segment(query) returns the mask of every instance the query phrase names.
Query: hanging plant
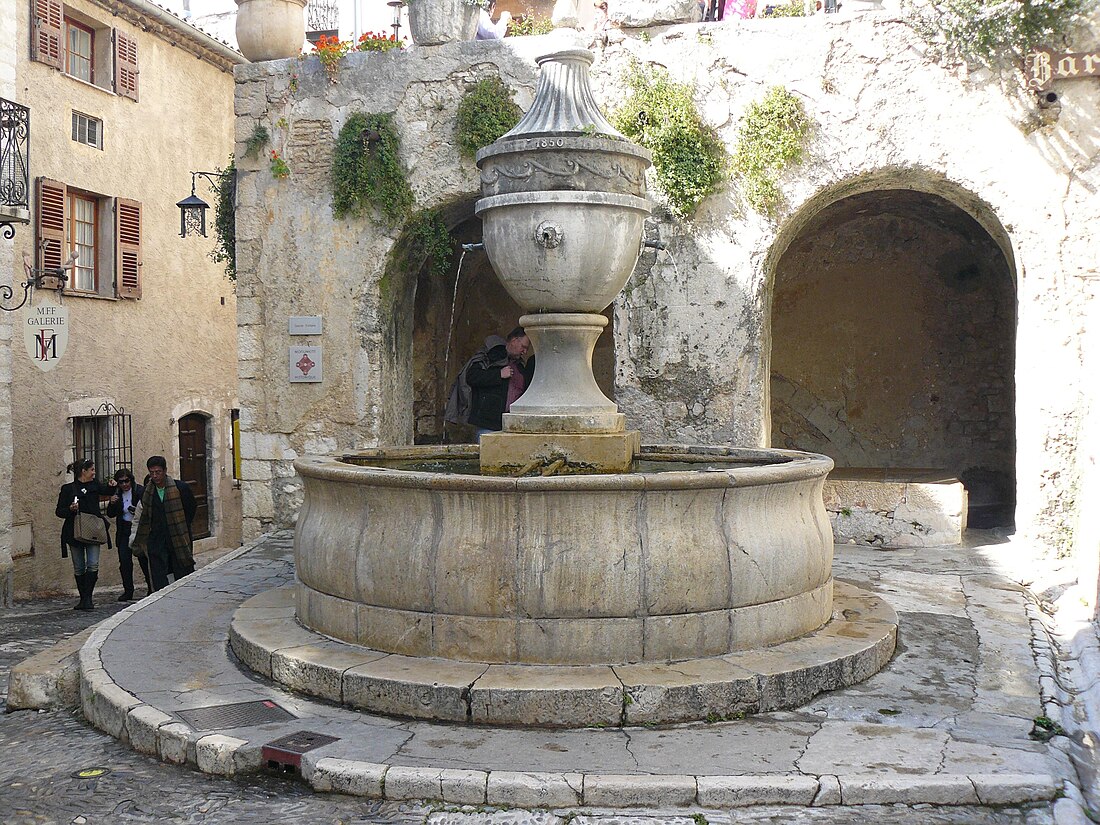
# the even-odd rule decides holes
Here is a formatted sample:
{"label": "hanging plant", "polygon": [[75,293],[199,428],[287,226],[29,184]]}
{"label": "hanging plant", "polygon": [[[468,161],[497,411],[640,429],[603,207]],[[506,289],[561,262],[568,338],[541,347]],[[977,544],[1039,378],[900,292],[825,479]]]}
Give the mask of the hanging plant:
{"label": "hanging plant", "polygon": [[399,141],[392,114],[371,114],[357,113],[350,116],[338,135],[333,163],[333,211],[336,218],[361,217],[376,209],[388,226],[398,226],[411,211],[414,199],[399,159]]}
{"label": "hanging plant", "polygon": [[478,81],[464,94],[458,105],[456,115],[456,140],[463,155],[473,158],[478,150],[492,143],[513,128],[522,116],[522,111],[512,99],[515,93],[496,75]]}
{"label": "hanging plant", "polygon": [[273,177],[277,179],[284,179],[290,176],[291,170],[285,159],[274,149],[270,151],[270,170]]}
{"label": "hanging plant", "polygon": [[454,240],[440,214],[434,210],[424,210],[415,214],[408,223],[406,229],[409,234],[412,254],[431,261],[433,275],[441,277],[446,276],[449,272],[454,250]]}
{"label": "hanging plant", "polygon": [[733,164],[734,171],[740,182],[742,194],[753,209],[774,219],[783,200],[778,183],[778,174],[791,165],[802,161],[804,153],[804,145],[812,125],[800,100],[780,85],[771,88],[763,99],[750,104],[740,122]]}
{"label": "hanging plant", "polygon": [[640,143],[652,152],[657,182],[674,212],[683,217],[690,216],[704,198],[717,190],[728,175],[729,157],[724,144],[714,129],[705,123],[694,102],[694,85],[674,82],[666,70],[656,67],[648,68],[635,63],[625,77],[630,93],[625,104],[611,116],[615,126],[628,137]]}
{"label": "hanging plant", "polygon": [[230,155],[228,167],[217,170],[218,176],[217,198],[215,204],[215,245],[209,254],[212,260],[225,266],[225,274],[230,281],[236,281],[235,213],[236,171],[234,155]]}
{"label": "hanging plant", "polygon": [[351,41],[343,41],[335,36],[330,37],[325,35],[321,35],[314,46],[315,51],[328,78],[331,83],[337,83],[339,61],[352,49]]}

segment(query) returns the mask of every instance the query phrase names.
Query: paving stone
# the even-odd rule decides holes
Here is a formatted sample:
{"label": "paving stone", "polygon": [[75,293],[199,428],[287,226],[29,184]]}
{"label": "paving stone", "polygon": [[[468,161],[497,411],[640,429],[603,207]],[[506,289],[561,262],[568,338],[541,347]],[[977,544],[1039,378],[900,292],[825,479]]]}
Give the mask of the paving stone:
{"label": "paving stone", "polygon": [[427,820],[427,825],[566,825],[566,820],[557,815],[542,811],[480,811],[470,812],[452,811],[431,813]]}
{"label": "paving stone", "polygon": [[223,776],[234,776],[238,771],[236,756],[236,752],[248,743],[243,740],[218,734],[209,734],[197,740],[196,747],[196,759],[199,770],[205,773]]}
{"label": "paving stone", "polygon": [[577,774],[527,773],[512,771],[494,771],[489,774],[487,786],[487,804],[494,805],[539,808],[573,807],[582,803],[583,775]]}
{"label": "paving stone", "polygon": [[145,705],[139,705],[130,709],[127,715],[126,726],[129,741],[132,747],[139,752],[155,756],[158,755],[158,731],[160,727],[175,722],[173,717],[155,708]]}
{"label": "paving stone", "polygon": [[470,703],[473,721],[484,724],[568,726],[591,725],[619,725],[623,709],[623,686],[610,667],[596,666],[561,668],[526,666],[492,665],[476,680],[470,690]]}
{"label": "paving stone", "polygon": [[195,743],[193,730],[188,726],[182,723],[176,722],[159,727],[156,734],[157,744],[157,753],[160,759],[171,764],[180,765],[197,762],[197,750]]}
{"label": "paving stone", "polygon": [[303,759],[303,777],[315,790],[324,792],[329,791],[364,797],[381,798],[383,789],[383,779],[389,766],[332,758],[325,758],[317,761],[315,766]]}
{"label": "paving stone", "polygon": [[973,784],[980,802],[985,805],[1009,805],[1042,800],[1050,800],[1056,798],[1063,784],[1053,776],[1030,774],[997,774],[993,775],[973,774],[969,778]]}
{"label": "paving stone", "polygon": [[706,807],[741,807],[762,804],[811,805],[820,788],[817,778],[793,775],[783,776],[725,776],[721,777],[701,776],[697,777],[698,803]]}
{"label": "paving stone", "polygon": [[584,777],[584,805],[615,807],[682,807],[694,804],[697,792],[696,781],[692,776],[646,775],[637,776],[625,775],[606,775],[592,774]]}
{"label": "paving stone", "polygon": [[829,806],[842,804],[842,799],[840,783],[838,777],[831,775],[823,775],[818,778],[818,792],[812,803],[815,806]]}
{"label": "paving stone", "polygon": [[840,775],[841,795],[845,805],[886,804],[906,804],[927,803],[937,805],[952,805],[975,804],[978,800],[974,787],[967,776],[946,775],[902,776],[864,775]]}

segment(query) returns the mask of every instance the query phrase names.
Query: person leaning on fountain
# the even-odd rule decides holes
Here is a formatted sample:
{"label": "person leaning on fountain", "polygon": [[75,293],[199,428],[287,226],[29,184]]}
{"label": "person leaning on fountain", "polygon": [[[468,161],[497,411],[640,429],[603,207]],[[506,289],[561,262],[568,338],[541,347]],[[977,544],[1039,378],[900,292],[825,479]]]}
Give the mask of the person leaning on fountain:
{"label": "person leaning on fountain", "polygon": [[486,338],[484,346],[464,365],[452,387],[444,417],[447,422],[468,424],[474,427],[478,440],[485,432],[494,432],[502,430],[502,416],[529,386],[535,367],[535,357],[523,361],[530,349],[530,340],[522,327],[516,327],[504,338],[494,334]]}

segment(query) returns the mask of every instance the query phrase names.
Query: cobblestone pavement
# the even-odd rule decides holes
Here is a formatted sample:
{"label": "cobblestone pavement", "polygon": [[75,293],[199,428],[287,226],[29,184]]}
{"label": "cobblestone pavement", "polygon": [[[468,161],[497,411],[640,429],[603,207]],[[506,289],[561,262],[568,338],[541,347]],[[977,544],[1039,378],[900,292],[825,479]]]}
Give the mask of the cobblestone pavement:
{"label": "cobblestone pavement", "polygon": [[[889,823],[899,825],[1047,825],[1053,821],[1047,805],[1003,809],[935,808],[928,806],[866,806],[858,808],[801,808],[779,807],[697,812],[536,812],[463,809],[414,803],[379,802],[335,795],[318,794],[292,781],[262,776],[230,781],[159,763],[92,729],[79,715],[66,712],[22,711],[0,715],[0,824],[13,825],[28,823],[280,823],[425,823],[431,825],[560,825],[571,820],[574,825],[696,825],[700,823],[791,823],[798,825],[853,825],[857,823]],[[66,597],[21,603],[0,613],[0,705],[6,692],[8,671],[13,664],[123,607],[105,592],[99,609],[91,613],[71,611],[72,598]],[[97,778],[79,778],[79,772],[101,766],[110,770]]]}

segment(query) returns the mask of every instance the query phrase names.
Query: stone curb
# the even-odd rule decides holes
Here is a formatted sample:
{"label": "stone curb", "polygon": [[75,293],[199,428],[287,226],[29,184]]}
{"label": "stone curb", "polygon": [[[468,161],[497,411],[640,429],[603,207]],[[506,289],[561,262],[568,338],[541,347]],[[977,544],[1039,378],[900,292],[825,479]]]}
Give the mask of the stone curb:
{"label": "stone curb", "polygon": [[592,726],[623,727],[728,718],[801,706],[819,693],[842,688],[868,679],[890,660],[896,645],[898,616],[891,606],[875,594],[838,579],[833,602],[834,619],[814,633],[762,649],[678,662],[579,666],[511,665],[398,655],[330,639],[299,624],[294,612],[295,587],[285,586],[266,591],[243,602],[234,613],[229,632],[229,645],[242,664],[287,688],[368,712],[466,724],[579,728]]}
{"label": "stone curb", "polygon": [[823,776],[793,775],[749,775],[727,776],[566,774],[545,772],[479,771],[397,766],[309,755],[302,762],[302,778],[315,790],[392,801],[430,799],[446,803],[531,808],[567,808],[586,806],[606,808],[731,808],[764,805],[826,806],[843,805],[927,804],[940,806],[1011,805],[1054,800],[1062,792],[1062,782],[1049,774],[995,774],[906,776],[860,775]]}
{"label": "stone curb", "polygon": [[[101,649],[112,632],[138,611],[145,609],[188,583],[189,577],[177,581],[107,618],[93,627],[89,636],[76,654],[78,664],[80,707],[85,719],[96,728],[144,753],[157,756],[164,761],[177,764],[191,763],[200,767],[196,732],[186,725],[119,687],[103,667]],[[206,772],[218,772],[226,763],[223,753],[228,751],[233,768],[232,754],[245,743],[235,739],[239,744],[231,748],[223,743],[217,749],[212,742],[203,750],[204,762],[211,770]],[[269,537],[265,535],[219,558],[197,571],[193,576],[204,575],[260,546]],[[254,768],[259,768],[259,755],[257,751]]]}
{"label": "stone curb", "polygon": [[[301,776],[314,790],[387,800],[430,799],[452,804],[534,808],[607,807],[742,807],[761,804],[811,805],[816,806],[906,802],[910,804],[951,805],[976,804],[1000,805],[1053,800],[1063,791],[1062,781],[1048,775],[1017,774],[943,775],[893,777],[856,775],[829,776],[773,775],[704,776],[682,775],[628,775],[466,770],[392,765],[325,757],[322,749],[303,755]],[[81,705],[92,725],[139,750],[172,764],[189,764],[212,775],[235,776],[260,770],[261,747],[218,732],[198,732],[120,688],[103,667],[100,650],[112,631],[134,614],[188,582],[186,578],[100,623],[79,652]],[[269,538],[264,536],[208,565],[197,576],[240,557]]]}

